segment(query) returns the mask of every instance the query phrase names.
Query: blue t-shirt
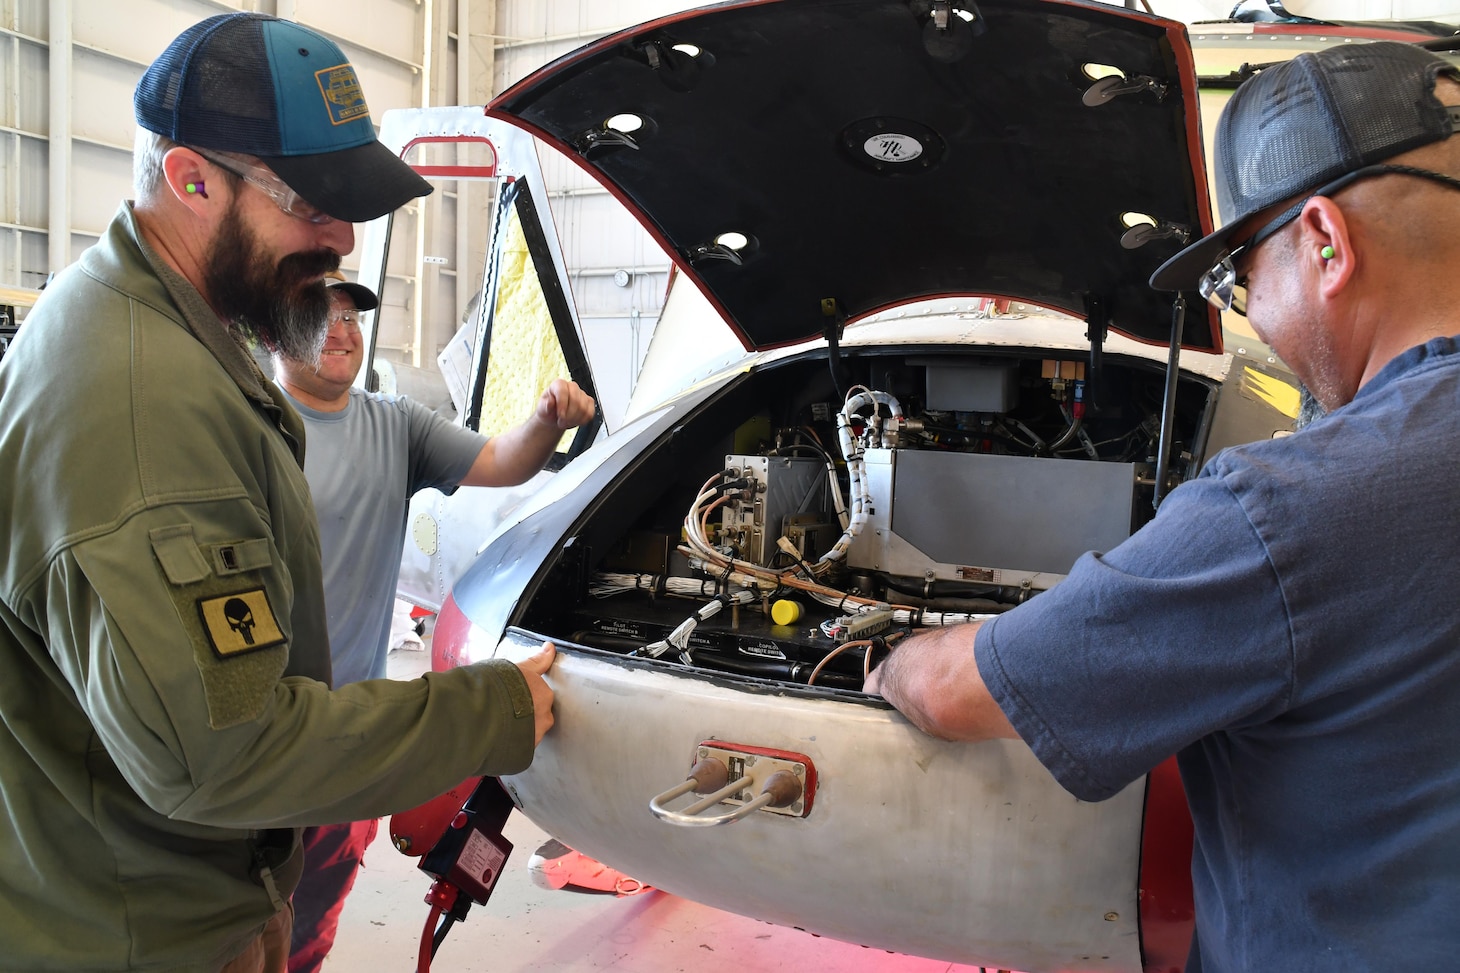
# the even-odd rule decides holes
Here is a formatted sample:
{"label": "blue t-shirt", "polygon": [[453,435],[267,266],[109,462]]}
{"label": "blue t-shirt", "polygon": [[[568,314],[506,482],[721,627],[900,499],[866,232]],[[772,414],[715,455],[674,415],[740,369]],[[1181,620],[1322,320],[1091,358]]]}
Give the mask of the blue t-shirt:
{"label": "blue t-shirt", "polygon": [[1107,798],[1175,752],[1196,824],[1193,876],[1198,919],[1191,971],[1444,970],[1460,969],[1460,544],[1454,510],[1460,478],[1460,353],[1455,339],[1437,339],[1392,360],[1348,405],[1293,436],[1224,451],[1197,478],[1172,492],[1150,524],[1107,554],[1086,554],[1062,584],[981,628],[975,640],[980,673],[1015,728],[1064,787],[1085,801]]}
{"label": "blue t-shirt", "polygon": [[417,491],[431,486],[451,493],[470,469],[487,438],[456,425],[425,406],[406,397],[350,389],[350,402],[340,412],[320,412],[289,398],[306,425],[305,471],[318,517],[334,686],[385,676],[391,617],[406,530],[409,498]]}

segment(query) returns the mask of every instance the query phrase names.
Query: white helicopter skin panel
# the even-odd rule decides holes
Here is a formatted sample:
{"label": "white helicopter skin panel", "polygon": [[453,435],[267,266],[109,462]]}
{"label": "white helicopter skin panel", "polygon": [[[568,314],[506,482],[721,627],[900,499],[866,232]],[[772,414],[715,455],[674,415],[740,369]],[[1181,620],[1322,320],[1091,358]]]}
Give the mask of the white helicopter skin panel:
{"label": "white helicopter skin panel", "polygon": [[[449,495],[434,489],[422,490],[411,498],[397,590],[398,597],[432,611],[439,611],[449,591],[505,518],[523,502],[536,495],[555,474],[546,471],[517,486],[486,488],[463,487]],[[452,159],[451,146],[467,146],[461,154],[475,153],[476,170],[459,176],[525,185],[538,200],[549,196],[532,135],[514,126],[485,116],[480,106],[390,110],[382,118],[381,141],[419,167],[426,164],[411,154],[411,147],[420,143],[437,153],[424,160],[437,164]],[[470,317],[449,349],[451,360],[421,370],[445,390],[453,383],[442,374],[450,369],[458,386],[471,384],[473,363],[481,359],[482,310],[473,302]],[[389,217],[371,222],[363,235],[360,280],[367,283],[384,281]],[[538,268],[547,278],[565,279],[565,263],[549,207],[541,206],[536,215],[544,230],[536,259],[545,265]],[[570,289],[564,289],[562,310],[575,345],[582,348],[582,333]],[[545,317],[535,325],[541,332],[530,345],[544,347],[557,341],[552,320]],[[457,177],[439,165],[424,170],[428,178],[450,180]],[[524,349],[500,345],[492,351],[496,359],[503,360]],[[465,410],[465,389],[453,389],[457,414]],[[574,375],[584,387],[592,389],[582,375]],[[357,384],[362,384],[370,369],[363,369]],[[487,402],[486,411],[501,404]],[[508,415],[512,422],[526,416]]]}
{"label": "white helicopter skin panel", "polygon": [[397,591],[398,597],[437,613],[456,581],[472,562],[505,518],[523,502],[537,494],[555,474],[542,471],[526,483],[513,487],[461,487],[450,496],[435,489],[421,490],[411,498]]}
{"label": "white helicopter skin panel", "polygon": [[[557,838],[656,887],[726,910],[874,947],[965,963],[1020,970],[1140,971],[1136,894],[1145,778],[1104,803],[1081,803],[1062,790],[1021,742],[993,741],[975,746],[937,741],[918,732],[889,709],[866,700],[778,697],[776,705],[701,671],[657,671],[563,647],[549,677],[556,694],[554,728],[539,747],[530,772],[503,780],[522,811]],[[805,818],[761,812],[722,826],[684,827],[657,819],[648,800],[683,780],[704,740],[790,751],[810,757],[819,783]],[[523,659],[541,643],[513,630],[499,645],[498,655]]]}
{"label": "white helicopter skin panel", "polygon": [[[452,560],[443,548],[452,545],[462,547],[461,541],[475,533],[475,529],[464,532],[451,515],[454,506],[446,495],[435,489],[425,489],[410,498],[407,519],[407,531],[397,583],[397,597],[434,612],[439,612],[452,583],[461,571],[446,566]],[[461,494],[474,488],[462,488],[456,492]]]}

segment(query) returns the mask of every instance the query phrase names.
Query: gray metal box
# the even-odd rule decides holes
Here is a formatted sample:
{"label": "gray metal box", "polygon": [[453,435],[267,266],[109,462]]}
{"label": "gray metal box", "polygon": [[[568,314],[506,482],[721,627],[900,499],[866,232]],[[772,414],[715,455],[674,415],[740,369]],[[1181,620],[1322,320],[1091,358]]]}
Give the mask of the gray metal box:
{"label": "gray metal box", "polygon": [[932,575],[939,578],[1047,587],[1066,574],[1080,554],[1111,549],[1130,535],[1134,512],[1137,466],[1130,464],[913,450],[869,450],[865,456],[873,504],[868,524],[849,550],[848,564],[913,577]]}
{"label": "gray metal box", "polygon": [[[817,460],[778,456],[740,455],[726,455],[726,468],[737,468],[760,485],[753,500],[735,500],[722,508],[722,532],[727,541],[735,545],[742,558],[767,566],[777,551],[776,540],[786,529],[786,518],[808,514],[821,514],[825,503],[825,465]],[[819,521],[824,518],[817,516],[803,519]]]}
{"label": "gray metal box", "polygon": [[1004,414],[1013,409],[1018,400],[1018,369],[1015,363],[965,363],[952,366],[942,363],[928,363],[925,373],[926,408],[935,411],[975,412]]}

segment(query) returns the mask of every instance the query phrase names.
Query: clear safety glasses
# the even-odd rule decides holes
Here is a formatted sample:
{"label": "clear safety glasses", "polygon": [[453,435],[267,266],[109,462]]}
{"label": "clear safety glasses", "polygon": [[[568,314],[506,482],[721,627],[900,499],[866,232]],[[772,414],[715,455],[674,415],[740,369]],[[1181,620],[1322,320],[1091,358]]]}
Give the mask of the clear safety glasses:
{"label": "clear safety glasses", "polygon": [[1246,276],[1238,277],[1235,268],[1234,259],[1246,246],[1231,251],[1204,273],[1198,283],[1198,292],[1210,304],[1223,311],[1230,309],[1244,316],[1246,311]]}
{"label": "clear safety glasses", "polygon": [[356,334],[360,332],[359,314],[357,310],[352,309],[343,311],[332,311],[329,316],[329,320],[331,327],[336,323],[343,324],[345,331],[352,334]]}
{"label": "clear safety glasses", "polygon": [[197,148],[192,149],[215,165],[240,177],[270,197],[280,210],[291,216],[315,224],[330,222],[333,218],[300,196],[269,169],[228,153]]}
{"label": "clear safety glasses", "polygon": [[1268,222],[1251,237],[1235,246],[1202,275],[1198,283],[1198,292],[1208,303],[1223,311],[1230,309],[1245,316],[1247,301],[1247,277],[1236,273],[1235,261],[1244,251],[1254,249],[1284,227],[1299,215],[1308,201],[1316,197],[1329,197],[1358,180],[1388,174],[1408,175],[1430,180],[1460,191],[1460,180],[1437,172],[1403,165],[1377,164],[1354,170],[1318,188]]}

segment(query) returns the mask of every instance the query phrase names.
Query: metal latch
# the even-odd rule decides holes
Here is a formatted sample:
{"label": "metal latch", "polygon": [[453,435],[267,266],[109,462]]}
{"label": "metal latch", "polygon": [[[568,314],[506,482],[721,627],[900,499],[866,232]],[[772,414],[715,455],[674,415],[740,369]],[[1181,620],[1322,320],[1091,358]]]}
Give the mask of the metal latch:
{"label": "metal latch", "polygon": [[[791,817],[806,817],[810,812],[816,789],[816,770],[805,754],[718,741],[706,741],[697,746],[695,763],[685,781],[651,799],[650,810],[660,819],[679,826],[700,827],[732,823],[759,810]],[[668,809],[665,804],[691,792],[707,796],[678,811]],[[717,804],[734,805],[733,810],[715,815],[701,813]]]}

